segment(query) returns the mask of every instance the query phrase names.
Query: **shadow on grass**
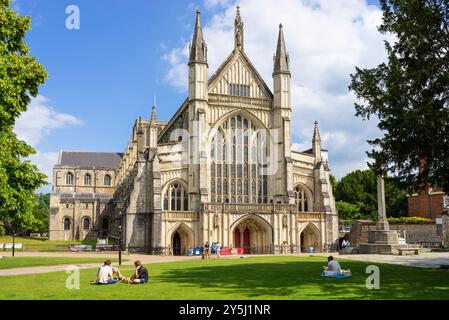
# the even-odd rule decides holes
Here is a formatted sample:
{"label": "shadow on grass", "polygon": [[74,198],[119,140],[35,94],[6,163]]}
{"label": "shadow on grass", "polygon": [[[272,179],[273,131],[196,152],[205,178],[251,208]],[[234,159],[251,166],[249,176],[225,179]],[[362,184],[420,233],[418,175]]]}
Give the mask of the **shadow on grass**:
{"label": "shadow on grass", "polygon": [[184,286],[198,289],[217,294],[233,294],[246,297],[250,299],[390,299],[449,299],[449,270],[428,269],[382,264],[377,264],[380,269],[380,290],[370,290],[366,288],[366,280],[369,275],[364,272],[369,264],[355,261],[346,261],[342,263],[343,268],[351,268],[354,277],[345,279],[324,278],[320,276],[325,261],[309,261],[301,260],[268,263],[249,258],[230,264],[225,264],[220,261],[206,261],[203,266],[188,267],[184,269],[177,267],[172,269],[164,270],[158,277],[158,281],[176,283]]}

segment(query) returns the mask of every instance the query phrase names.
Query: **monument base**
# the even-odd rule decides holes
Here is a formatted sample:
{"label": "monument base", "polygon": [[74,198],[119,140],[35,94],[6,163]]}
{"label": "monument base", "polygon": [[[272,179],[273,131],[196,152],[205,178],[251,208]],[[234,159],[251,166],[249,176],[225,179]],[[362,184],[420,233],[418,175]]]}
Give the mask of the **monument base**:
{"label": "monument base", "polygon": [[407,244],[399,244],[398,238],[398,234],[396,231],[388,230],[374,230],[368,232],[368,243],[364,243],[359,245],[359,254],[396,254],[398,248],[407,248]]}

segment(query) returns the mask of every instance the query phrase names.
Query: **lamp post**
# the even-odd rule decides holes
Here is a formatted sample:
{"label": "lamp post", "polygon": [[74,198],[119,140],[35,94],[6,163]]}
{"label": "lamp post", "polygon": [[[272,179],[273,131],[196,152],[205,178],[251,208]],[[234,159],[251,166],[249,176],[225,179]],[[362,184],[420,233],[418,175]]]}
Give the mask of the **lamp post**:
{"label": "lamp post", "polygon": [[13,235],[12,233],[13,239],[12,253],[12,257],[16,256],[15,255],[15,238],[16,234],[13,230]]}

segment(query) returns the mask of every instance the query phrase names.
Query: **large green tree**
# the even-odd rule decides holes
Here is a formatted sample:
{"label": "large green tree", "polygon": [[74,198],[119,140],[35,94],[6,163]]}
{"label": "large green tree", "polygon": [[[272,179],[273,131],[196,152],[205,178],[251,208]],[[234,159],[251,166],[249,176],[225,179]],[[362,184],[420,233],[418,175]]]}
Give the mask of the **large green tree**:
{"label": "large green tree", "polygon": [[29,161],[23,160],[35,153],[34,149],[23,141],[19,140],[13,130],[15,122],[22,113],[26,111],[32,97],[37,96],[39,85],[43,84],[47,76],[44,67],[37,62],[35,58],[29,55],[29,50],[24,40],[26,33],[30,28],[30,18],[20,16],[11,8],[9,0],[0,0],[0,220],[6,221],[4,225],[17,231],[31,226],[35,221],[33,214],[35,203],[35,190],[45,183],[45,175],[39,172],[38,168]]}
{"label": "large green tree", "polygon": [[[373,170],[357,170],[345,175],[337,184],[334,193],[337,202],[336,204],[341,218],[349,220],[354,219],[377,219],[377,177]],[[388,216],[395,217],[403,216],[407,214],[407,189],[401,186],[397,179],[385,176],[386,211]]]}
{"label": "large green tree", "polygon": [[357,68],[349,88],[356,94],[361,102],[355,104],[356,115],[364,119],[376,116],[379,120],[378,126],[383,133],[382,137],[369,141],[373,148],[368,154],[374,161],[370,166],[378,172],[387,171],[397,176],[411,188],[417,189],[429,184],[437,184],[449,193],[449,12],[449,0],[379,0],[383,11],[383,22],[378,30],[384,34],[391,34],[395,43],[385,42],[388,57],[388,61],[372,69],[363,69]]}

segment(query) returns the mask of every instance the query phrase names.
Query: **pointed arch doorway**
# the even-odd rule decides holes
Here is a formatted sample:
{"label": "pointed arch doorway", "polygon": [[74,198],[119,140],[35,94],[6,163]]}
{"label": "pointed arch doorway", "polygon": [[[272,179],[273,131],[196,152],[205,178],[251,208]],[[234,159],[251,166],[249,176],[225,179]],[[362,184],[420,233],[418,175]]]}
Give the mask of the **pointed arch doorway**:
{"label": "pointed arch doorway", "polygon": [[177,256],[181,256],[186,255],[189,249],[193,249],[193,245],[194,239],[193,234],[189,228],[183,225],[179,225],[173,232],[171,238],[172,255]]}
{"label": "pointed arch doorway", "polygon": [[270,253],[272,244],[272,228],[265,220],[251,215],[240,220],[236,223],[232,235],[233,233],[234,248],[243,248],[245,254],[266,253]]}
{"label": "pointed arch doorway", "polygon": [[317,227],[310,223],[301,231],[300,236],[300,242],[301,252],[305,253],[309,252],[310,248],[314,248],[315,252],[320,250],[320,234],[317,228]]}

